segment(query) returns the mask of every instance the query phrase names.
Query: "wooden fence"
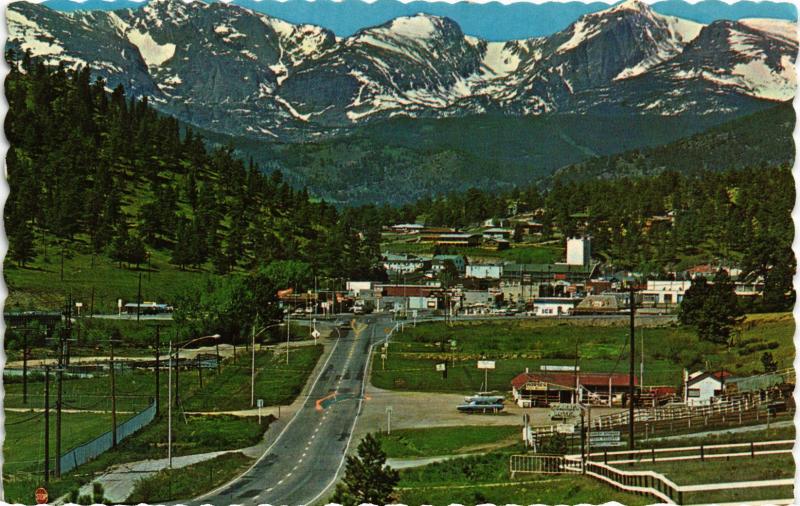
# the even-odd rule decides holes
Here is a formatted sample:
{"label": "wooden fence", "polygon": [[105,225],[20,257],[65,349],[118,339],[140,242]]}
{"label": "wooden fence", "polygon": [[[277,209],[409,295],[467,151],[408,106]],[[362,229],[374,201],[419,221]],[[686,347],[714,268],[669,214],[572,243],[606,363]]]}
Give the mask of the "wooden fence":
{"label": "wooden fence", "polygon": [[678,485],[662,474],[651,470],[626,470],[618,468],[613,464],[626,464],[714,459],[749,458],[766,455],[791,454],[794,440],[722,444],[636,450],[607,451],[590,453],[584,463],[580,455],[555,456],[551,455],[511,455],[509,466],[512,478],[521,473],[553,474],[558,473],[583,473],[620,490],[650,497],[656,501],[671,504],[684,504],[684,495],[691,493],[710,493],[720,491],[738,489],[785,487],[794,484],[794,478],[687,485]]}

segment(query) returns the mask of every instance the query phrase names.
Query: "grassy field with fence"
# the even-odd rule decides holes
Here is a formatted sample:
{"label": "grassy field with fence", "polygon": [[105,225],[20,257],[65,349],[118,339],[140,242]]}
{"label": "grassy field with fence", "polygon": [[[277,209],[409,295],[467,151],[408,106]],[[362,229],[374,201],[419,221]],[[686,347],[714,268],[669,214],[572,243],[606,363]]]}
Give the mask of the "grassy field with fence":
{"label": "grassy field with fence", "polygon": [[578,475],[538,475],[512,480],[509,475],[509,453],[498,451],[483,455],[459,458],[401,471],[401,478],[398,488],[398,502],[414,506],[425,505],[445,506],[449,504],[576,504],[580,503],[599,504],[606,502],[612,497],[617,501],[630,506],[646,505],[651,502],[642,497],[631,494],[614,492],[611,488],[590,478]]}
{"label": "grassy field with fence", "polygon": [[[482,357],[496,362],[496,369],[488,373],[489,389],[507,391],[513,377],[528,368],[538,370],[541,365],[579,365],[583,372],[626,372],[627,368],[628,329],[624,321],[589,322],[582,320],[536,319],[499,319],[491,321],[459,321],[450,325],[440,322],[406,326],[404,331],[393,334],[385,364],[376,356],[371,379],[375,386],[387,389],[439,392],[473,392],[481,386],[485,375],[476,368],[476,361]],[[771,350],[780,367],[790,367],[794,351],[793,341],[794,323],[791,314],[772,314],[768,315],[752,315],[736,333],[731,347],[700,342],[693,329],[675,324],[637,329],[637,356],[644,350],[644,385],[680,386],[682,368],[696,360],[707,361],[710,368],[723,367],[737,374],[747,375],[762,373],[761,354],[766,350]],[[437,362],[447,362],[449,367],[447,380],[434,369]],[[449,343],[456,339],[456,347],[453,351]]]}
{"label": "grassy field with fence", "polygon": [[520,434],[521,430],[519,426],[459,426],[393,430],[390,436],[383,432],[376,435],[381,444],[383,451],[391,458],[409,458],[426,457],[477,452],[486,450],[495,447],[513,446],[521,443]]}
{"label": "grassy field with fence", "polygon": [[[206,416],[180,416],[176,413],[173,423],[173,455],[177,456],[244,448],[258,443],[273,418],[264,417],[260,426],[256,417]],[[43,484],[43,421],[8,426],[4,454],[9,461],[16,462],[13,468],[4,464],[3,475],[6,502],[29,504],[34,502],[33,491]],[[52,477],[47,487],[52,499],[72,491],[91,480],[100,472],[113,465],[147,459],[165,458],[167,454],[167,417],[163,412],[161,417],[112,449],[86,464],[58,478]],[[110,417],[94,414],[79,414],[77,419],[65,414],[62,424],[64,437],[63,450],[69,450],[68,440],[77,444],[85,442],[99,435],[110,428]],[[54,460],[55,429],[51,426],[51,455]],[[25,452],[30,452],[39,462],[25,462]],[[92,416],[98,421],[94,422],[81,418]],[[31,435],[14,435],[26,431]],[[50,470],[55,469],[54,461]]]}
{"label": "grassy field with fence", "polygon": [[[232,358],[224,359],[219,374],[215,368],[199,369],[182,367],[178,376],[180,397],[184,409],[191,411],[218,411],[250,408],[250,355],[243,347],[236,360]],[[285,354],[270,350],[256,351],[256,398],[262,398],[265,406],[291,403],[300,392],[322,353],[322,345],[290,347],[289,365],[285,363]],[[111,411],[111,380],[107,371],[98,370],[89,377],[76,377],[67,375],[64,380],[63,395],[65,408]],[[137,411],[145,408],[156,395],[154,370],[130,367],[118,369],[116,376],[117,408],[120,412]],[[41,373],[32,373],[28,386],[28,403],[23,403],[23,385],[18,380],[5,386],[5,406],[17,408],[43,408],[45,384]],[[159,387],[162,402],[166,403],[168,387],[168,370],[161,368]],[[51,408],[55,402],[56,374],[50,373],[50,390]],[[173,370],[173,390],[177,386]],[[201,374],[203,382],[202,389],[200,385]],[[161,366],[167,365],[166,358]]]}
{"label": "grassy field with fence", "polygon": [[162,470],[153,476],[141,479],[137,482],[133,491],[126,502],[130,504],[147,503],[151,504],[194,497],[199,495],[199,490],[207,491],[224,484],[246,470],[256,460],[239,452],[234,452],[218,456],[209,460],[181,468]]}

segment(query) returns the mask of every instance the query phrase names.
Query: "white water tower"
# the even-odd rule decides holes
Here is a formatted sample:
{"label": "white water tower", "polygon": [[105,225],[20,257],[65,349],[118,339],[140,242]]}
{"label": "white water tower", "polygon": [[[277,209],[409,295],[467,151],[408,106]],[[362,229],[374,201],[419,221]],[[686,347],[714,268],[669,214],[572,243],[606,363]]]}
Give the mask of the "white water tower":
{"label": "white water tower", "polygon": [[578,265],[582,266],[590,264],[591,258],[591,237],[571,237],[567,239],[567,246],[566,263],[569,265]]}

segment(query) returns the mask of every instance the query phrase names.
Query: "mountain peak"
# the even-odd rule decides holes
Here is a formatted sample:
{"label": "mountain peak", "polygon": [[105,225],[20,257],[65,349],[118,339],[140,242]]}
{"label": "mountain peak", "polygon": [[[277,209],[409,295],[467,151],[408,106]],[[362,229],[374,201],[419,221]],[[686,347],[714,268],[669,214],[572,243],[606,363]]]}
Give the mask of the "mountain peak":
{"label": "mountain peak", "polygon": [[651,7],[641,0],[624,0],[612,6],[607,12],[617,12],[625,10],[643,12],[651,12]]}
{"label": "mountain peak", "polygon": [[388,27],[391,31],[400,36],[421,39],[428,38],[435,34],[446,22],[444,18],[423,13],[418,13],[411,16],[405,16],[396,18],[389,22]]}

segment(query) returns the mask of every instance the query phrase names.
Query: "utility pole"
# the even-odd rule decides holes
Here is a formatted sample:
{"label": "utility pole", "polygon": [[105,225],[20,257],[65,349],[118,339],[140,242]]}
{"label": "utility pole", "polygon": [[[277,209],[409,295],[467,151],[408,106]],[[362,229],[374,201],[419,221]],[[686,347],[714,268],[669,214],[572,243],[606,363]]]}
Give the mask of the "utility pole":
{"label": "utility pole", "polygon": [[630,357],[629,380],[629,418],[628,422],[629,440],[629,450],[635,450],[635,427],[634,421],[635,387],[634,383],[635,377],[635,287],[631,281],[630,290]]}
{"label": "utility pole", "polygon": [[158,325],[156,326],[155,349],[155,396],[156,416],[159,416],[160,412],[160,326]]}
{"label": "utility pole", "polygon": [[28,356],[29,352],[28,345],[28,335],[27,328],[24,334],[23,351],[23,403],[27,405],[28,397],[28,387],[27,382],[28,364]]}
{"label": "utility pole", "polygon": [[116,411],[116,399],[115,376],[114,349],[114,337],[111,335],[110,342],[110,376],[111,390],[112,412],[112,447],[116,448],[117,444],[117,434]]}
{"label": "utility pole", "polygon": [[255,344],[256,328],[256,324],[258,320],[258,313],[257,313],[252,329],[251,352],[251,392],[250,401],[251,409],[254,405],[254,392],[255,370]]}
{"label": "utility pole", "polygon": [[49,447],[50,439],[49,435],[50,423],[49,387],[50,369],[50,365],[45,365],[44,418],[44,480],[46,484],[49,483],[50,467],[50,445]]}
{"label": "utility pole", "polygon": [[56,412],[56,444],[55,449],[56,457],[55,468],[56,476],[60,477],[61,473],[60,464],[62,429],[62,412],[63,390],[64,351],[66,332],[62,332],[62,337],[59,343],[59,354],[57,374],[57,389]]}
{"label": "utility pole", "polygon": [[141,305],[142,301],[141,290],[142,275],[139,271],[138,280],[137,305],[137,322],[140,321]]}
{"label": "utility pole", "polygon": [[168,366],[169,364],[168,373],[168,456],[169,468],[172,469],[172,369],[172,340],[170,340],[169,347]]}
{"label": "utility pole", "polygon": [[289,362],[289,355],[290,333],[290,327],[291,309],[290,307],[287,313],[287,335],[286,356],[286,363],[288,366]]}

